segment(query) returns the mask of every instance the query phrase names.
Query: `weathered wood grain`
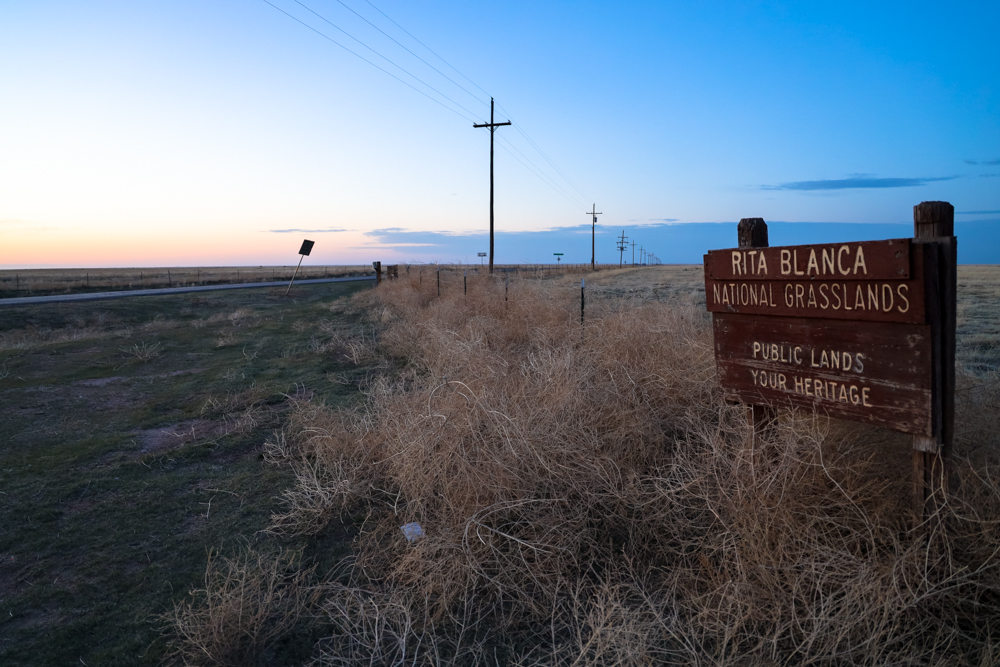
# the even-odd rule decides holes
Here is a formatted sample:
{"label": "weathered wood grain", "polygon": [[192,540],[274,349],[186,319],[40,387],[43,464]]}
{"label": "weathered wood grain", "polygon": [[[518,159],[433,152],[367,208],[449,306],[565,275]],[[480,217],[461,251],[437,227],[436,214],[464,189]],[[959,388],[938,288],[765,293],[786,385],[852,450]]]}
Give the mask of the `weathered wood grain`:
{"label": "weathered wood grain", "polygon": [[[765,221],[761,218],[742,218],[737,227],[738,245],[739,249],[765,248],[769,247],[768,229]],[[751,404],[748,413],[748,418],[753,430],[755,443],[758,439],[766,438],[773,431],[773,427],[777,424],[777,412],[775,408],[767,405]]]}
{"label": "weathered wood grain", "polygon": [[913,434],[930,435],[932,428],[931,328],[926,325],[887,323],[866,323],[862,328],[851,322],[782,317],[766,318],[724,313],[713,315],[717,367],[720,384],[730,398],[747,403],[792,406],[815,409],[835,417],[871,423]]}
{"label": "weathered wood grain", "polygon": [[954,439],[955,343],[957,294],[956,290],[957,240],[954,236],[954,207],[948,202],[930,201],[914,206],[914,245],[921,249],[925,260],[927,315],[932,332],[933,376],[933,423],[930,437],[919,435],[913,438],[913,505],[917,526],[931,517],[940,516],[937,511],[947,489],[954,491],[953,480],[950,473],[950,450]]}

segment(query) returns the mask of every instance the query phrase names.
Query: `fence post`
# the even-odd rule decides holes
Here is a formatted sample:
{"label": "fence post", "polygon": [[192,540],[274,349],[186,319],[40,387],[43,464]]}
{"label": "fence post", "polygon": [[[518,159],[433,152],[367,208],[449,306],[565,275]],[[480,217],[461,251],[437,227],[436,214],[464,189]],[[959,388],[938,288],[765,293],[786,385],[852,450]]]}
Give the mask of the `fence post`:
{"label": "fence post", "polygon": [[373,269],[375,270],[376,284],[377,288],[381,283],[381,261],[377,261],[373,263]]}
{"label": "fence post", "polygon": [[463,270],[463,286],[464,294],[467,295],[467,270]]}
{"label": "fence post", "polygon": [[933,436],[913,436],[913,507],[918,524],[932,516],[943,501],[946,489],[951,489],[949,458],[954,434],[955,345],[957,288],[957,240],[954,235],[954,207],[948,202],[930,201],[914,206],[914,239],[924,254],[927,316],[932,338],[932,383],[935,400],[933,406]]}
{"label": "fence post", "polygon": [[[769,246],[768,234],[766,222],[761,218],[742,218],[738,224],[738,248],[763,248]],[[754,441],[760,439],[765,433],[776,422],[777,414],[775,409],[764,405],[749,405],[748,419],[753,429]]]}
{"label": "fence post", "polygon": [[582,327],[584,324],[585,306],[585,279],[581,279],[581,313],[580,317],[581,325]]}
{"label": "fence post", "polygon": [[437,276],[436,281],[437,279],[437,296],[440,296],[440,268],[438,265],[436,272]]}

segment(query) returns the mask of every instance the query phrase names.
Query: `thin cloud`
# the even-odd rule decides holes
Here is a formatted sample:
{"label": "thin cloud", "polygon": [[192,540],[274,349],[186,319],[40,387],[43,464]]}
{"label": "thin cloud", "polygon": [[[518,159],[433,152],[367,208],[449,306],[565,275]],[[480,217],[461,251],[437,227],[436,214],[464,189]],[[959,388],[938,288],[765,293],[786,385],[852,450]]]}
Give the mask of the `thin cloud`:
{"label": "thin cloud", "polygon": [[380,238],[392,235],[404,235],[427,234],[458,237],[473,236],[481,234],[483,232],[462,230],[454,231],[433,231],[427,232],[413,231],[403,228],[395,227],[393,228],[384,228],[372,230],[364,232],[365,236]]}
{"label": "thin cloud", "polygon": [[907,178],[876,178],[859,176],[850,178],[825,180],[791,182],[778,185],[764,185],[760,186],[762,190],[779,190],[812,191],[852,189],[875,189],[912,187],[924,185],[928,183],[952,180],[957,176],[939,177]]}
{"label": "thin cloud", "polygon": [[291,228],[287,229],[277,229],[265,230],[271,233],[332,233],[353,231],[348,229],[327,228],[319,229],[306,229]]}
{"label": "thin cloud", "polygon": [[356,246],[349,249],[362,250],[385,248],[408,247],[440,247],[441,244],[425,243],[378,243],[374,244],[361,246]]}
{"label": "thin cloud", "polygon": [[1000,214],[1000,210],[976,210],[974,211],[957,211],[956,214],[973,215],[989,215]]}
{"label": "thin cloud", "polygon": [[680,219],[672,218],[654,218],[652,219],[629,219],[628,222],[637,222],[641,223],[648,222],[678,222]]}
{"label": "thin cloud", "polygon": [[42,227],[36,227],[40,222],[30,220],[10,218],[0,219],[0,225],[20,225],[25,226],[36,225],[33,229],[56,229],[57,227],[48,226]]}
{"label": "thin cloud", "polygon": [[972,165],[1000,165],[1000,158],[992,160],[984,161],[969,160],[965,160],[965,163]]}
{"label": "thin cloud", "polygon": [[18,229],[21,231],[44,232],[54,231],[62,229],[60,226],[48,225],[35,221],[20,219],[5,218],[7,219],[0,219],[0,225],[8,225],[12,228]]}

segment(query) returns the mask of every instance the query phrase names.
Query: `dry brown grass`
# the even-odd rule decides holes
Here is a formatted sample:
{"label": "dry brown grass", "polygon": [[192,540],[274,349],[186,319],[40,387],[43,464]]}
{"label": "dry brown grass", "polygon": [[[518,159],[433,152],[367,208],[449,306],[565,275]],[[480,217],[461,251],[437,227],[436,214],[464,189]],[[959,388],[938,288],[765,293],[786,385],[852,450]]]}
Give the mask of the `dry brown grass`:
{"label": "dry brown grass", "polygon": [[168,619],[172,628],[170,661],[176,664],[242,667],[267,664],[273,644],[317,612],[322,590],[315,583],[312,569],[301,567],[297,555],[287,551],[276,554],[258,552],[245,545],[240,553],[232,558],[220,558],[210,552],[204,580],[205,587],[191,592],[193,599],[177,605]]}
{"label": "dry brown grass", "polygon": [[[381,330],[372,345],[409,363],[401,373],[371,381],[366,406],[350,412],[301,403],[287,432],[267,448],[271,461],[291,463],[299,480],[272,524],[275,533],[313,535],[345,512],[365,517],[349,582],[326,586],[324,608],[329,636],[316,647],[316,664],[486,663],[534,665],[630,664],[751,665],[987,665],[1000,658],[1000,476],[996,459],[998,385],[994,379],[962,377],[956,475],[962,483],[926,531],[914,532],[908,507],[909,453],[906,439],[875,429],[798,413],[786,413],[767,439],[754,441],[742,408],[725,404],[716,387],[710,328],[702,312],[688,305],[605,300],[588,308],[586,327],[579,324],[579,293],[556,283],[511,282],[505,299],[504,283],[477,276],[467,295],[452,291],[438,299],[435,284],[410,277],[361,296]],[[426,536],[408,544],[398,527],[415,520]]]}

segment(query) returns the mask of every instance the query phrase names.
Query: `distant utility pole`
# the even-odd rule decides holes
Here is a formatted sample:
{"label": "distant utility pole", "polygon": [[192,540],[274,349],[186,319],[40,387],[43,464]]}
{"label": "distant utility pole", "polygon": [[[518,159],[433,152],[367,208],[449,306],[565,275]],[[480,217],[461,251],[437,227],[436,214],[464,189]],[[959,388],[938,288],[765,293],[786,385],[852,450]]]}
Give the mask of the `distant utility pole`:
{"label": "distant utility pole", "polygon": [[620,269],[623,263],[623,253],[626,248],[628,244],[626,242],[627,237],[624,235],[624,229],[621,236],[618,240],[618,248],[620,252]]}
{"label": "distant utility pole", "polygon": [[638,244],[633,240],[630,245],[631,245],[632,249],[632,265],[634,268],[635,264],[635,246]]}
{"label": "distant utility pole", "polygon": [[505,125],[511,125],[510,121],[499,123],[494,123],[494,104],[492,96],[491,98],[491,112],[490,123],[478,124],[474,124],[473,128],[480,128],[485,127],[489,128],[491,140],[490,145],[490,233],[489,256],[489,270],[492,275],[494,268],[494,137],[494,133],[497,127]]}
{"label": "distant utility pole", "polygon": [[597,219],[597,215],[604,214],[600,212],[596,212],[596,204],[594,204],[592,212],[587,212],[587,214],[592,216],[592,270],[596,270],[595,257],[595,231]]}
{"label": "distant utility pole", "polygon": [[639,265],[642,266],[643,264],[643,255],[644,253],[643,248],[640,244],[640,260]]}

